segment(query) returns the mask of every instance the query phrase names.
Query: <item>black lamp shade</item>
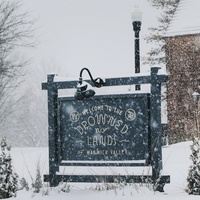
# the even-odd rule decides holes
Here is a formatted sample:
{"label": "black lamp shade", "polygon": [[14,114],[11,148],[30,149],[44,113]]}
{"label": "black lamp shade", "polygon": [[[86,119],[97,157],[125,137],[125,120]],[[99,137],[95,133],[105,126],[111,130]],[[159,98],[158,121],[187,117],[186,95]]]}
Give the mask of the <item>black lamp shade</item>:
{"label": "black lamp shade", "polygon": [[81,100],[90,98],[95,95],[95,91],[93,90],[91,85],[88,83],[83,81],[83,82],[78,84],[77,89],[77,90],[74,97],[76,98],[74,99]]}

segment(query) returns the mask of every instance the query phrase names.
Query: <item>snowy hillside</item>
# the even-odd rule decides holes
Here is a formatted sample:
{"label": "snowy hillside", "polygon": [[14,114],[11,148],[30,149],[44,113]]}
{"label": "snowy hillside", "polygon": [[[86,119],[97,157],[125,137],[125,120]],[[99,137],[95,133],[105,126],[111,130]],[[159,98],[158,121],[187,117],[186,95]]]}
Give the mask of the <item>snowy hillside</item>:
{"label": "snowy hillside", "polygon": [[[163,200],[167,199],[174,200],[184,200],[188,199],[195,200],[200,198],[199,196],[188,195],[184,190],[187,184],[186,179],[190,162],[189,158],[190,154],[190,148],[191,142],[186,142],[164,147],[163,150],[163,166],[164,170],[163,173],[170,174],[171,178],[171,184],[166,184],[164,193],[154,192],[146,185],[139,186],[135,184],[120,187],[120,188],[107,191],[97,191],[93,188],[98,184],[96,184],[91,187],[91,185],[86,185],[70,184],[70,193],[59,192],[59,188],[54,188],[50,189],[48,196],[44,196],[40,193],[35,195],[31,189],[28,193],[24,190],[17,193],[17,197],[12,199],[19,200],[23,200],[32,199],[38,200],[42,199],[54,200],[52,199],[62,200],[66,199],[73,200],[90,200],[115,199],[130,200],[128,199],[137,200],[143,200],[148,198],[148,200]],[[48,171],[48,148],[13,148],[11,152],[15,169],[18,174],[20,178],[25,177],[29,183],[29,186],[31,186],[31,177],[35,178],[37,164],[39,161],[41,172],[46,174]]]}

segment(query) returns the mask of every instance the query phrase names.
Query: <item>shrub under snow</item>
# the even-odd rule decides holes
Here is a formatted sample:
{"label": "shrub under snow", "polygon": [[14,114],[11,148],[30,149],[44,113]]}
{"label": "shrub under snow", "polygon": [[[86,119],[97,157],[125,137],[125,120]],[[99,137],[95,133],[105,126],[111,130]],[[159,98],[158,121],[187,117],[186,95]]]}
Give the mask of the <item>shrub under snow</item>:
{"label": "shrub under snow", "polygon": [[7,145],[6,138],[3,138],[1,142],[0,143],[0,199],[7,198],[11,197],[16,195],[16,193],[18,186],[18,178],[17,174],[13,172],[12,161],[10,154],[11,147]]}
{"label": "shrub under snow", "polygon": [[191,153],[190,158],[192,161],[192,165],[190,167],[187,179],[188,184],[187,187],[186,192],[187,190],[188,194],[200,195],[200,144],[199,140],[194,138],[193,140],[193,144],[191,146]]}

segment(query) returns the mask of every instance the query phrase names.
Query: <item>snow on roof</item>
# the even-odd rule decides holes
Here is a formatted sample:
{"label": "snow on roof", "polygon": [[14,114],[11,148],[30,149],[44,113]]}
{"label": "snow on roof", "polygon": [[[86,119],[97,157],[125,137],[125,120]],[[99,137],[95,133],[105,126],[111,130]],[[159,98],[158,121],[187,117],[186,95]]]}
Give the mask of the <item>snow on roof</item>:
{"label": "snow on roof", "polygon": [[169,26],[164,36],[167,37],[182,35],[200,34],[200,0],[180,0],[180,2],[175,13]]}

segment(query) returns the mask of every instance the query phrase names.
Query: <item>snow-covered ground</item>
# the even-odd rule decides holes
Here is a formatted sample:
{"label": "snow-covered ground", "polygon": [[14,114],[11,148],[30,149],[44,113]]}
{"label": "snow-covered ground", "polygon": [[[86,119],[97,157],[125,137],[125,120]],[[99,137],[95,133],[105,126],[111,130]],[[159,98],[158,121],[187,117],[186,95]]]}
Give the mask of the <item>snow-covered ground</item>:
{"label": "snow-covered ground", "polygon": [[[36,194],[33,193],[33,190],[25,191],[18,191],[17,196],[14,200],[25,200],[29,199],[42,200],[48,199],[49,200],[64,200],[68,199],[73,200],[100,200],[104,199],[127,200],[131,199],[134,200],[142,200],[146,199],[151,200],[162,200],[160,199],[166,200],[170,199],[171,200],[195,200],[200,198],[199,196],[188,195],[184,190],[187,184],[186,179],[188,171],[190,164],[190,148],[191,142],[185,142],[177,144],[172,145],[163,148],[163,173],[171,175],[171,183],[165,185],[165,192],[163,193],[155,192],[146,185],[140,186],[135,184],[129,185],[115,189],[106,191],[98,191],[94,189],[97,184],[93,185],[94,186],[88,185],[70,184],[70,192],[68,193],[60,192],[59,188],[51,188],[49,191],[49,195],[47,196],[42,195],[42,193]],[[20,178],[25,177],[28,182],[31,183],[31,176],[34,180],[36,172],[36,168],[39,162],[41,173],[48,173],[48,148],[14,148],[11,150],[13,162],[14,167]]]}

